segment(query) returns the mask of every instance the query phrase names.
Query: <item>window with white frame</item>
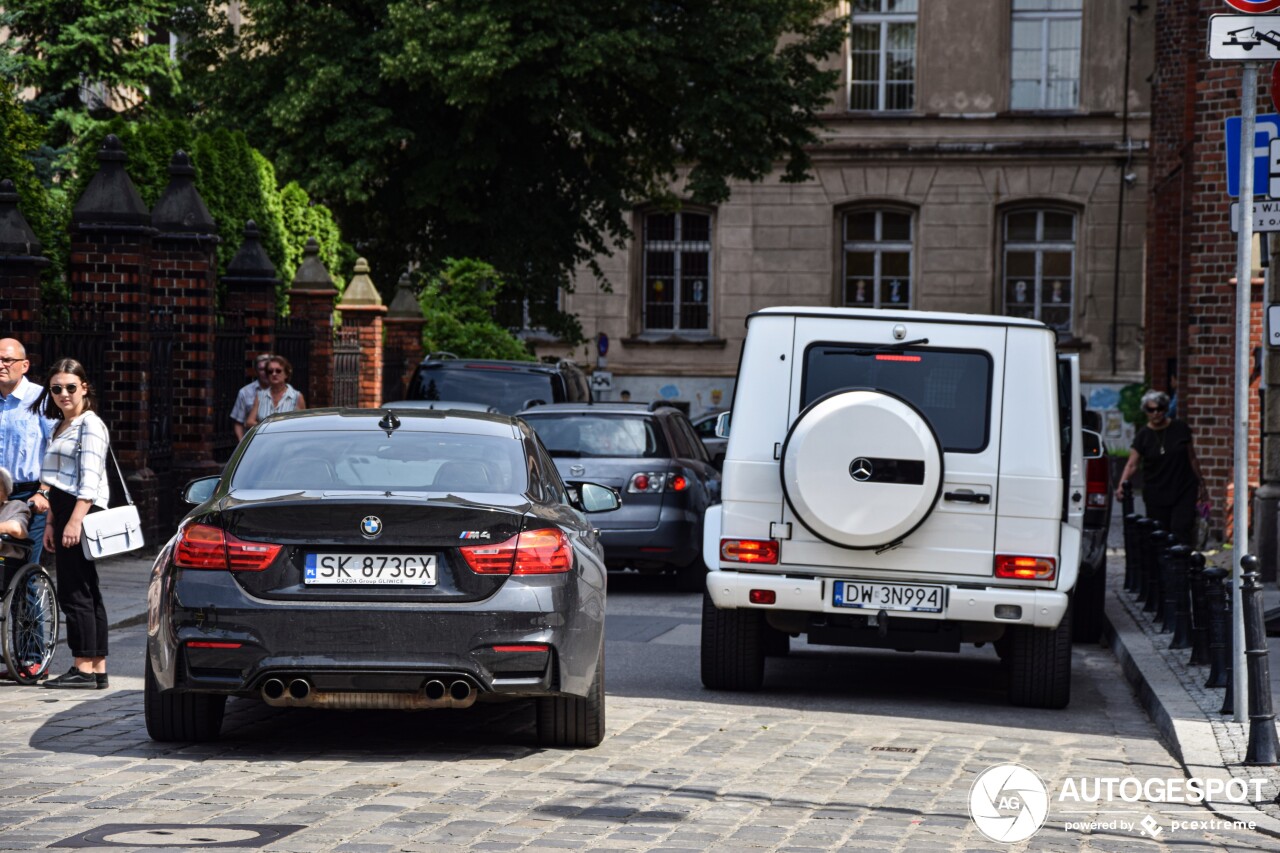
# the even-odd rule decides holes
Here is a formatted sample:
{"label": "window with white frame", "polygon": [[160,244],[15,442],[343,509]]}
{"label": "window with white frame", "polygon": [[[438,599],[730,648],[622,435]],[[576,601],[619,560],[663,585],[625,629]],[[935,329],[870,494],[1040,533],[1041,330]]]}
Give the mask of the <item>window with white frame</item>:
{"label": "window with white frame", "polygon": [[1004,311],[1009,315],[1040,320],[1062,335],[1069,335],[1072,329],[1077,217],[1070,211],[1046,209],[1012,211],[1004,215],[1004,250],[1003,277]]}
{"label": "window with white frame", "polygon": [[709,214],[692,212],[670,213],[655,212],[646,214],[643,221],[643,290],[642,323],[645,331],[682,331],[705,332],[709,330],[711,277],[711,218]]}
{"label": "window with white frame", "polygon": [[1072,110],[1079,106],[1082,13],[1082,0],[1012,0],[1011,88],[1010,107],[1014,110]]}
{"label": "window with white frame", "polygon": [[915,105],[916,28],[918,0],[852,0],[852,9],[848,73],[849,81],[849,109],[868,111],[912,110]]}
{"label": "window with white frame", "polygon": [[845,214],[843,222],[843,304],[847,306],[879,308],[891,307],[912,308],[913,218],[910,212],[889,210],[859,210]]}

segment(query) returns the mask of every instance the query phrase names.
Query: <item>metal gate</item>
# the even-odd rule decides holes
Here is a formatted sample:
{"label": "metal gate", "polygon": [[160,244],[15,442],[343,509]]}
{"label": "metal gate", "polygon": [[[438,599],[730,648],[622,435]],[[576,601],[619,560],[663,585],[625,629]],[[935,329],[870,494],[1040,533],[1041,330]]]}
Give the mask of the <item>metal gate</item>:
{"label": "metal gate", "polygon": [[152,309],[150,317],[150,358],[148,378],[148,405],[149,445],[146,462],[156,477],[156,529],[148,532],[156,536],[156,541],[162,541],[174,527],[178,517],[176,511],[179,504],[173,465],[172,427],[174,390],[173,358],[175,342],[175,326],[173,314],[168,306],[159,306]]}
{"label": "metal gate", "polygon": [[403,400],[405,395],[404,382],[407,353],[398,343],[390,342],[384,345],[383,357],[382,400],[378,402]]}
{"label": "metal gate", "polygon": [[286,357],[293,369],[290,384],[310,401],[313,395],[310,388],[309,365],[314,329],[313,324],[305,317],[278,318],[275,327],[275,345],[272,352]]}
{"label": "metal gate", "polygon": [[229,417],[239,391],[247,382],[245,370],[248,342],[248,334],[243,312],[231,312],[218,316],[214,339],[214,458],[220,463],[225,463],[238,444],[232,423]]}
{"label": "metal gate", "polygon": [[361,350],[357,329],[338,329],[334,331],[333,374],[333,405],[339,407],[359,407],[359,387],[361,363]]}
{"label": "metal gate", "polygon": [[65,323],[52,323],[44,325],[41,330],[41,343],[38,363],[32,363],[30,379],[41,384],[48,378],[48,368],[55,360],[72,357],[84,366],[91,382],[101,383],[104,372],[108,369],[107,358],[107,345],[110,338],[109,330],[92,321],[79,322],[73,321]]}

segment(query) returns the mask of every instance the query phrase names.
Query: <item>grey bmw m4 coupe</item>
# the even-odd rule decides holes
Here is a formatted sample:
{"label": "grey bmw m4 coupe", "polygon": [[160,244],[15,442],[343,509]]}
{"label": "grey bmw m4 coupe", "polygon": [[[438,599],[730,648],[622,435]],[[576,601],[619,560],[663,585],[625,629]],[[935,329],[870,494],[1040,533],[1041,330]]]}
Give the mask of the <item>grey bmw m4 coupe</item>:
{"label": "grey bmw m4 coupe", "polygon": [[248,434],[220,476],[190,482],[184,497],[195,505],[156,559],[150,584],[144,717],[153,740],[199,741],[217,738],[227,697],[256,697],[273,706],[345,709],[459,709],[480,702],[523,698],[535,701],[538,741],[547,746],[592,747],[602,741],[605,725],[603,636],[606,584],[602,547],[587,514],[619,508],[618,492],[596,483],[564,481],[530,427],[510,416],[463,411],[318,409],[269,417]]}

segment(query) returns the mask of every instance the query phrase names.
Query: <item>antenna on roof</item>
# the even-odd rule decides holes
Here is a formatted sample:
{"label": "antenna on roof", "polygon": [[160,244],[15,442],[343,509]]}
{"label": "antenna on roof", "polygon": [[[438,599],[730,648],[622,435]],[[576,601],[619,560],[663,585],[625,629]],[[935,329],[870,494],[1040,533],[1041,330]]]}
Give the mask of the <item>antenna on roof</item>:
{"label": "antenna on roof", "polygon": [[387,409],[382,419],[378,420],[378,426],[387,432],[388,437],[392,436],[393,431],[401,426],[401,420],[389,409]]}

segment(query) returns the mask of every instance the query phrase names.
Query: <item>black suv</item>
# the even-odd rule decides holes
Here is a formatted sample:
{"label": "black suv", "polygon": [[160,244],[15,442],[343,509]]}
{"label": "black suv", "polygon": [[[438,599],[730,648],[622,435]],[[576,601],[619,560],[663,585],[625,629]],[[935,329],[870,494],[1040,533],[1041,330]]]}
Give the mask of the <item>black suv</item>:
{"label": "black suv", "polygon": [[570,361],[562,360],[554,364],[536,362],[455,358],[448,354],[434,353],[420,363],[410,384],[406,399],[486,404],[505,414],[513,414],[529,407],[554,403],[589,403],[592,399],[589,383],[583,371]]}
{"label": "black suv", "polygon": [[608,518],[592,519],[598,525],[609,569],[632,568],[641,571],[675,570],[681,589],[700,590],[704,588],[706,570],[701,558],[703,517],[708,506],[720,500],[720,475],[684,413],[672,406],[618,403],[544,405],[519,413],[547,448],[563,479],[588,480],[616,488],[622,495],[623,507]]}

